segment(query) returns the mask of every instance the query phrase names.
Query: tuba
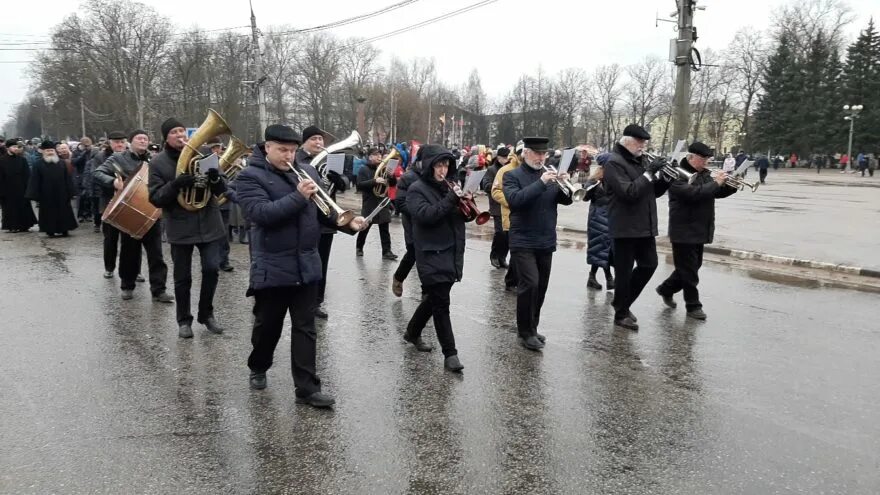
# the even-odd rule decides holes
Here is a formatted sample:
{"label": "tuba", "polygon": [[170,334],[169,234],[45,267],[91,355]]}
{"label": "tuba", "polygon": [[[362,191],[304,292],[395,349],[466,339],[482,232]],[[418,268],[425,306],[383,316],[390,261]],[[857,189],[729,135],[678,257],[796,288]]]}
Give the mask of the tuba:
{"label": "tuba", "polygon": [[[328,170],[326,161],[329,154],[350,149],[355,148],[361,144],[361,138],[358,132],[354,129],[349,137],[324,148],[312,159],[310,163],[317,171],[321,177],[325,187],[330,187],[328,179]],[[331,189],[328,194],[333,194]]]}
{"label": "tuba", "polygon": [[376,171],[374,174],[374,180],[380,178],[380,177],[386,180],[386,184],[375,184],[373,188],[373,192],[376,197],[387,197],[388,193],[388,186],[387,181],[388,179],[386,171],[388,162],[393,159],[399,159],[400,154],[397,148],[393,147],[391,152],[383,159],[377,167]]}
{"label": "tuba", "polygon": [[[245,167],[241,162],[241,157],[248,153],[249,150],[246,144],[236,137],[232,136],[227,146],[226,150],[219,159],[219,166],[220,170],[227,178],[230,181],[234,180]],[[229,201],[225,193],[217,198],[218,205],[222,205]]]}
{"label": "tuba", "polygon": [[210,139],[218,135],[231,133],[231,129],[222,117],[215,110],[209,109],[208,116],[184,146],[177,161],[176,176],[184,174],[191,174],[197,179],[194,186],[180,191],[178,195],[178,202],[180,206],[189,211],[196,211],[207,206],[211,198],[211,194],[207,186],[207,177],[199,171],[198,160],[205,157],[197,150]]}

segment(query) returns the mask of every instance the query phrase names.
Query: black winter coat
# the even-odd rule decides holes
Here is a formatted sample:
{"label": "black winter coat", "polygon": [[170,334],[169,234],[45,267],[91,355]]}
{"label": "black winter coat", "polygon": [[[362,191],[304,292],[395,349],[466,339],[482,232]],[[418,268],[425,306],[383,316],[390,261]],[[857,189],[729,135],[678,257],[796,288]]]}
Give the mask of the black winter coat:
{"label": "black winter coat", "polygon": [[[439,146],[428,145],[422,148],[423,171],[421,179],[410,186],[406,198],[406,207],[412,219],[413,227],[413,237],[417,268],[422,285],[457,282],[462,279],[465,245],[465,221],[458,207],[459,197],[443,183],[438,183],[433,177],[433,164],[442,159],[453,159],[452,154]],[[455,169],[450,167],[447,176],[451,181],[456,173]]]}
{"label": "black winter coat", "polygon": [[2,209],[2,229],[7,230],[27,230],[37,223],[30,201],[26,197],[31,171],[25,156],[11,155],[5,152],[0,159],[0,209]]}
{"label": "black winter coat", "polygon": [[557,204],[572,205],[572,198],[563,192],[555,182],[544,184],[541,177],[544,172],[543,168],[535,170],[524,162],[519,167],[503,174],[503,192],[510,210],[509,244],[511,249],[530,249],[556,251],[556,244]]}
{"label": "black winter coat", "polygon": [[481,189],[488,195],[489,207],[489,212],[491,216],[498,217],[502,215],[501,206],[499,203],[492,198],[491,191],[492,185],[498,172],[503,165],[498,162],[496,157],[487,169],[486,173],[481,180]]}
{"label": "black winter coat", "polygon": [[137,174],[143,164],[149,162],[150,156],[148,152],[143,155],[139,156],[128,150],[112,155],[99,166],[95,170],[93,174],[93,180],[96,185],[102,189],[104,195],[109,194],[111,198],[115,193],[115,189],[113,184],[118,172],[122,177],[123,181],[127,181]]}
{"label": "black winter coat", "polygon": [[397,184],[397,193],[394,202],[396,210],[401,212],[402,223],[405,239],[405,244],[409,245],[413,244],[412,227],[412,218],[407,208],[406,201],[409,187],[420,179],[418,172],[415,169],[415,165],[413,165],[401,176]]}
{"label": "black winter coat", "polygon": [[656,237],[658,233],[656,199],[664,194],[670,185],[664,180],[652,180],[645,176],[646,170],[641,157],[637,158],[620,144],[616,144],[610,158],[605,166],[604,177],[610,198],[609,215],[612,238]]}
{"label": "black winter coat", "polygon": [[87,161],[81,176],[81,187],[84,195],[89,197],[100,198],[99,207],[102,212],[112,197],[112,193],[108,195],[94,182],[94,172],[101,164],[113,154],[111,149],[107,148],[103,150],[93,149],[90,157]]}
{"label": "black winter coat", "polygon": [[[372,165],[367,162],[359,169],[357,177],[357,190],[362,194],[362,207],[361,214],[366,217],[377,207],[384,198],[377,197],[373,192],[373,188],[376,184],[374,178],[377,167],[376,165]],[[390,223],[391,219],[390,207],[386,205],[374,218],[371,223],[374,224],[383,224]],[[395,184],[394,178],[388,178],[388,185],[391,186]]]}
{"label": "black winter coat", "polygon": [[47,163],[41,157],[34,165],[29,181],[28,190],[26,196],[30,199],[39,203],[39,221],[40,231],[52,234],[67,232],[76,229],[78,224],[71,205],[71,200],[77,193],[73,178],[64,163]]}
{"label": "black winter coat", "polygon": [[[587,229],[588,233],[587,264],[595,265],[608,268],[611,261],[611,254],[613,243],[610,233],[610,225],[608,211],[610,200],[606,190],[606,186],[604,182],[588,191],[584,199],[590,201]],[[584,187],[589,187],[595,182],[589,181]]]}
{"label": "black winter coat", "polygon": [[686,159],[682,159],[680,166],[695,174],[690,184],[684,180],[676,180],[669,187],[669,226],[668,233],[671,242],[676,243],[699,244],[708,244],[713,242],[714,235],[715,205],[715,198],[725,198],[735,193],[737,189],[727,186],[719,186],[711,176],[711,171],[707,169],[698,172],[688,163]]}
{"label": "black winter coat", "polygon": [[[331,171],[327,171],[327,181],[334,186],[330,194],[331,198],[335,203],[337,192],[341,193],[346,191],[347,187],[346,183],[338,173]],[[309,155],[304,148],[299,148],[296,153],[295,158],[295,163],[300,166],[306,165],[310,166],[314,156]],[[321,232],[323,234],[335,235],[337,229],[322,225]],[[316,183],[327,192],[329,185],[320,180]]]}
{"label": "black winter coat", "polygon": [[167,238],[170,244],[198,244],[216,241],[226,236],[226,232],[216,199],[212,194],[206,206],[194,212],[187,211],[178,204],[178,189],[174,187],[173,182],[176,177],[176,166],[181,151],[166,146],[164,150],[153,158],[150,164],[149,183],[149,200],[155,206],[162,209]]}

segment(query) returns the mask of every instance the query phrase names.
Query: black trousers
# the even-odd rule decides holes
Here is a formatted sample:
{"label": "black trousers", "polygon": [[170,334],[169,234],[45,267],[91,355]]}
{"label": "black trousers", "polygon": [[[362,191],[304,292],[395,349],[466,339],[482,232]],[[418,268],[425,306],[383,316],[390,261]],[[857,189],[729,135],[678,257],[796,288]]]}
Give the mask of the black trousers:
{"label": "black trousers", "polygon": [[490,253],[490,259],[506,260],[509,252],[509,248],[507,232],[503,230],[502,216],[493,216],[494,228],[494,233]]}
{"label": "black trousers", "polygon": [[[98,223],[101,227],[103,235],[103,254],[105,271],[110,272],[115,271],[120,237],[121,232],[115,227],[107,223],[102,224]],[[100,213],[97,217],[100,223]]]}
{"label": "black trousers", "polygon": [[[90,199],[90,205],[91,211],[93,218],[93,222],[95,226],[100,227],[102,226],[102,220],[101,220],[103,212],[100,207],[100,203],[101,201],[99,197],[92,196]],[[111,269],[106,271],[112,271]]]}
{"label": "black trousers", "polygon": [[122,290],[131,290],[135,288],[136,277],[140,273],[142,260],[142,246],[147,255],[151,295],[156,296],[165,292],[168,269],[163,257],[160,226],[157,222],[140,241],[120,231],[121,244],[119,266],[119,272]]}
{"label": "black trousers", "polygon": [[683,291],[686,309],[690,311],[702,308],[697,287],[699,282],[698,271],[702,265],[704,248],[704,244],[694,244],[672,243],[674,264],[675,268],[672,274],[659,286],[658,290],[662,295],[671,296],[678,292]]}
{"label": "black trousers", "polygon": [[302,286],[270,288],[254,291],[255,302],[253,312],[255,317],[251,340],[253,349],[248,359],[248,367],[254,372],[264,372],[272,366],[274,351],[281,336],[285,316],[289,313],[292,322],[291,347],[291,364],[296,396],[305,397],[321,390],[321,383],[316,371],[316,334],[313,311],[318,288],[316,283]]}
{"label": "black trousers", "polygon": [[413,243],[406,243],[406,250],[394,274],[394,279],[400,282],[405,281],[413,267],[415,263],[415,249]]}
{"label": "black trousers", "polygon": [[451,323],[449,310],[450,304],[450,293],[453,283],[422,285],[422,298],[421,302],[413,314],[407,326],[407,334],[414,339],[420,337],[427,323],[432,317],[438,340],[445,358],[457,354],[454,336]]}
{"label": "black trousers", "polygon": [[192,259],[193,251],[197,246],[200,255],[202,279],[198,305],[197,321],[203,322],[208,318],[213,317],[213,300],[218,281],[219,261],[219,241],[195,244],[170,244],[173,266],[177,319],[179,325],[192,323],[193,319],[191,312]]}
{"label": "black trousers", "polygon": [[[383,254],[391,251],[391,240],[389,227],[390,223],[384,223],[382,224],[378,224],[380,235],[380,240]],[[367,235],[373,226],[371,223],[365,230],[359,232],[357,237],[356,244],[357,249],[362,249],[366,241]]]}
{"label": "black trousers", "polygon": [[[219,262],[220,266],[229,266],[229,257],[230,249],[229,238],[228,234],[220,240],[219,251]],[[224,227],[224,232],[229,232],[229,226],[230,210],[221,210],[220,212]]]}
{"label": "black trousers", "polygon": [[325,296],[327,277],[328,266],[333,240],[335,235],[332,233],[322,233],[319,242],[318,250],[322,264],[322,279],[318,285],[318,289],[316,301],[316,305],[320,305],[324,302]]}
{"label": "black trousers", "polygon": [[516,266],[517,286],[517,302],[516,313],[518,334],[524,339],[536,335],[539,323],[541,310],[549,283],[553,252],[549,251],[521,249],[511,249],[511,255],[512,265]]}
{"label": "black trousers", "polygon": [[[615,312],[615,319],[621,319],[627,316],[631,306],[638,297],[651,278],[658,265],[658,260],[654,236],[641,238],[617,238],[613,239],[614,267],[616,279],[614,302]],[[634,269],[633,263],[637,265]]]}
{"label": "black trousers", "polygon": [[761,183],[764,183],[768,173],[768,170],[766,169],[760,169],[759,172],[759,178]]}

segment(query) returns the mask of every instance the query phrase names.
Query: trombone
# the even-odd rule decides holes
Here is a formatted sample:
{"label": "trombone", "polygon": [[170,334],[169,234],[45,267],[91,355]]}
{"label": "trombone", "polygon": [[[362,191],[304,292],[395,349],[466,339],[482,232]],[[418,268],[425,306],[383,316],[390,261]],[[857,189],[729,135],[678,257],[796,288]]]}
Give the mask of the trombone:
{"label": "trombone", "polygon": [[[330,217],[333,212],[337,217],[336,222],[337,226],[341,227],[349,224],[356,215],[350,210],[343,210],[339,205],[335,203],[327,192],[316,182],[317,192],[311,196],[311,199],[319,209],[326,217]],[[298,181],[309,180],[313,180],[308,174],[298,167],[289,162],[285,162],[291,171],[297,176]]]}

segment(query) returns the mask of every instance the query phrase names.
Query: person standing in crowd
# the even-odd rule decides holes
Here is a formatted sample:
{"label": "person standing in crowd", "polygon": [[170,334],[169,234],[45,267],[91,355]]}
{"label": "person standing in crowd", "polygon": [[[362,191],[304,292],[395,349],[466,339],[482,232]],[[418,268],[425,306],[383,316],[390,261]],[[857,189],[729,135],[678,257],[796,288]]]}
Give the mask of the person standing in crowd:
{"label": "person standing in crowd", "polygon": [[503,223],[500,203],[493,198],[491,193],[493,184],[499,170],[509,162],[510,149],[502,146],[497,152],[481,181],[481,189],[488,195],[489,201],[489,212],[493,219],[494,225],[494,233],[489,256],[491,265],[496,268],[506,268],[509,266],[507,260],[509,249],[507,242],[507,236],[503,227]]}
{"label": "person standing in crowd", "polygon": [[759,154],[757,159],[755,163],[755,168],[757,168],[759,172],[760,183],[764,185],[767,175],[770,164],[768,159],[766,155]]}
{"label": "person standing in crowd", "polygon": [[538,332],[541,310],[549,282],[553,253],[556,249],[557,204],[570,205],[573,199],[554,182],[568,178],[566,173],[560,175],[544,169],[543,164],[547,158],[549,139],[542,137],[524,137],[523,165],[503,175],[503,192],[510,209],[510,223],[509,240],[512,263],[516,265],[517,291],[516,318],[520,344],[530,350],[539,351],[545,346],[545,337]]}
{"label": "person standing in crowd", "polygon": [[[250,387],[258,391],[267,387],[266,373],[272,365],[274,352],[281,335],[286,314],[291,317],[291,364],[297,402],[315,407],[331,407],[336,399],[322,391],[316,368],[316,354],[315,305],[322,273],[318,246],[321,235],[321,225],[337,230],[335,214],[327,217],[316,206],[313,199],[321,179],[315,169],[306,163],[296,165],[309,179],[299,178],[290,167],[302,139],[290,127],[276,124],[267,127],[264,132],[265,142],[255,146],[247,167],[236,178],[236,195],[245,215],[252,223],[250,280],[247,295],[254,297],[252,341],[253,349],[248,359]],[[364,227],[364,218],[356,217],[343,229],[349,234]]]}
{"label": "person standing in crowd", "polygon": [[[322,319],[327,319],[328,315],[323,305],[325,299],[328,267],[334,237],[337,229],[321,225],[321,236],[318,248],[322,265],[322,278],[318,286],[318,293],[314,307],[315,316]],[[333,137],[316,126],[310,126],[303,129],[302,140],[302,146],[296,150],[295,159],[297,165],[311,165],[314,157],[324,150],[325,142]],[[326,174],[320,174],[323,181],[318,185],[328,192],[331,198],[335,202],[337,192],[341,193],[345,191],[347,187],[346,183],[340,175],[334,171],[326,170]],[[326,158],[322,166],[327,167]]]}
{"label": "person standing in crowd", "polygon": [[861,177],[865,177],[865,175],[868,169],[868,156],[862,152],[857,155],[856,163],[857,162],[858,169],[861,173]]}
{"label": "person standing in crowd", "polygon": [[195,185],[196,177],[190,174],[177,174],[177,161],[187,141],[186,127],[175,118],[169,118],[160,126],[165,145],[164,150],[154,158],[150,165],[149,186],[149,200],[155,206],[163,209],[164,225],[172,256],[178,330],[179,338],[193,338],[191,309],[192,259],[194,249],[198,248],[201,261],[201,287],[199,296],[197,321],[205,325],[209,331],[220,335],[224,330],[215,319],[213,301],[218,281],[220,240],[225,236],[222,220],[215,197],[226,191],[225,181],[216,168],[209,170],[207,176],[207,189],[210,195],[206,206],[195,211],[188,211],[178,204],[178,193]]}
{"label": "person standing in crowd", "polygon": [[77,192],[72,176],[65,165],[61,163],[55,149],[55,143],[47,140],[41,143],[40,148],[43,157],[34,164],[29,181],[26,197],[39,203],[39,220],[40,230],[46,233],[50,239],[57,236],[67,237],[70,231],[76,229],[78,225],[72,207],[72,201]]}
{"label": "person standing in crowd", "polygon": [[[796,168],[798,163],[799,158],[797,154],[796,153],[792,153],[789,158],[790,168]],[[757,165],[756,163],[756,167],[757,169]]]}
{"label": "person standing in crowd", "polygon": [[[378,149],[372,148],[367,151],[367,163],[358,171],[357,190],[362,194],[362,215],[367,216],[378,206],[384,198],[377,197],[373,191],[374,186],[379,185],[391,186],[396,184],[396,180],[392,177],[375,177],[376,170],[382,159]],[[361,257],[367,236],[373,225],[378,225],[383,259],[395,261],[398,257],[391,249],[390,223],[391,219],[390,210],[386,205],[373,219],[366,229],[359,232],[356,242],[356,256]]]}
{"label": "person standing in crowd", "polygon": [[610,198],[609,205],[610,230],[613,241],[613,260],[615,276],[614,324],[633,331],[638,331],[637,319],[630,308],[651,278],[658,265],[655,238],[658,234],[656,198],[662,196],[668,188],[668,182],[656,177],[666,160],[658,159],[648,163],[643,153],[651,136],[643,127],[631,123],[624,129],[623,136],[615,146],[605,167],[604,176]]}
{"label": "person standing in crowd", "polygon": [[37,223],[30,201],[26,197],[31,170],[24,155],[24,142],[19,138],[13,138],[5,141],[5,151],[0,159],[0,210],[2,210],[2,229],[10,233],[26,232]]}
{"label": "person standing in crowd", "polygon": [[42,159],[41,151],[39,147],[44,141],[40,138],[35,137],[28,142],[26,146],[25,153],[25,157],[29,165],[32,169],[36,163]]}
{"label": "person standing in crowd", "polygon": [[849,155],[847,154],[842,154],[839,160],[839,165],[840,173],[845,173],[847,167],[849,162]]}
{"label": "person standing in crowd", "polygon": [[420,179],[420,175],[422,171],[422,148],[420,147],[416,154],[413,164],[409,166],[398,182],[397,186],[396,209],[401,212],[402,224],[404,235],[406,251],[392,277],[392,293],[397,297],[401,297],[403,292],[403,285],[416,261],[415,249],[412,231],[412,220],[406,205],[406,199],[409,187]]}
{"label": "person standing in crowd", "polygon": [[782,163],[782,158],[778,155],[774,157],[772,161],[772,165],[774,170],[778,170],[779,167]]}
{"label": "person standing in crowd", "polygon": [[451,287],[462,278],[465,247],[465,221],[458,207],[460,199],[449,183],[454,180],[456,172],[453,155],[441,145],[426,145],[421,149],[423,170],[420,180],[410,186],[406,195],[407,209],[412,218],[413,238],[416,255],[416,265],[422,286],[423,298],[407,324],[404,340],[414,345],[418,351],[429,352],[433,347],[422,340],[421,335],[428,321],[433,318],[435,331],[444,356],[444,368],[457,373],[464,368],[458,356],[449,312]]}
{"label": "person standing in crowd", "polygon": [[722,166],[722,170],[726,173],[731,174],[736,170],[736,160],[731,153],[728,153],[724,161]]}
{"label": "person standing in crowd", "polygon": [[583,200],[590,202],[587,228],[588,232],[587,255],[587,262],[590,267],[590,271],[587,284],[589,289],[600,290],[604,287],[597,281],[596,277],[599,267],[603,269],[607,290],[614,290],[615,286],[611,270],[613,263],[612,239],[610,233],[608,207],[610,200],[604,178],[604,167],[610,157],[610,153],[603,153],[597,156],[598,167],[585,186],[588,190]]}
{"label": "person standing in crowd", "polygon": [[[220,254],[219,269],[225,272],[230,272],[234,270],[229,261],[230,247],[229,241],[230,221],[230,214],[232,207],[232,202],[227,200],[221,205],[219,205],[219,209],[223,223],[225,235],[220,241]],[[219,141],[215,141],[206,145],[210,152],[219,158],[222,154],[223,150],[223,145]]]}
{"label": "person standing in crowd", "polygon": [[109,134],[107,147],[100,153],[96,154],[87,166],[87,170],[84,176],[84,183],[86,188],[92,191],[96,207],[94,214],[95,225],[103,231],[103,255],[105,271],[104,278],[111,279],[115,270],[120,241],[120,231],[112,225],[101,222],[101,217],[113,195],[113,191],[104,191],[94,179],[95,170],[115,153],[120,153],[126,150],[126,135],[120,131],[114,131]]}
{"label": "person standing in crowd", "polygon": [[100,218],[101,212],[99,211],[98,200],[94,193],[91,182],[91,175],[94,169],[89,169],[90,163],[95,157],[101,153],[101,150],[93,146],[92,141],[89,137],[83,136],[80,141],[79,146],[80,149],[78,154],[74,159],[74,164],[78,171],[79,177],[79,181],[77,185],[79,189],[81,198],[79,215],[82,221],[91,219],[93,222],[93,231],[96,233],[100,232]]}
{"label": "person standing in crowd", "polygon": [[[119,274],[121,282],[121,296],[123,300],[133,299],[133,293],[141,265],[141,249],[146,250],[149,273],[150,285],[153,301],[171,304],[175,299],[166,292],[167,266],[164,261],[161,244],[161,225],[157,221],[139,241],[123,231],[117,231],[121,244],[119,255]],[[124,188],[124,182],[134,177],[142,167],[149,166],[150,156],[148,150],[149,138],[145,130],[135,130],[129,134],[130,149],[113,154],[95,170],[93,179],[98,186],[112,194]],[[105,227],[113,227],[106,223]]]}
{"label": "person standing in crowd", "polygon": [[711,152],[708,146],[700,142],[694,142],[688,149],[688,155],[678,166],[695,175],[689,180],[681,178],[673,181],[669,187],[669,225],[668,232],[672,247],[675,270],[656,290],[668,307],[673,308],[678,307],[672,297],[679,291],[683,291],[688,317],[705,321],[706,315],[702,308],[697,287],[699,281],[698,272],[702,264],[704,245],[712,243],[714,234],[715,199],[728,197],[736,192],[735,188],[725,185],[727,174],[721,173],[713,177],[711,171],[707,168]]}
{"label": "person standing in crowd", "polygon": [[[521,139],[516,146],[512,157],[507,164],[499,169],[492,183],[491,194],[492,199],[499,204],[501,213],[502,233],[504,237],[503,244],[509,248],[510,210],[509,206],[503,192],[503,178],[505,174],[519,167],[521,162],[520,159],[523,148],[523,142]],[[505,275],[505,291],[509,292],[516,288],[517,284],[516,269],[515,263],[511,262],[508,265]],[[508,153],[508,157],[512,156]]]}

